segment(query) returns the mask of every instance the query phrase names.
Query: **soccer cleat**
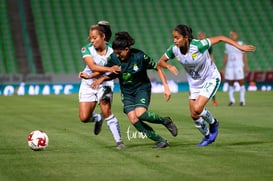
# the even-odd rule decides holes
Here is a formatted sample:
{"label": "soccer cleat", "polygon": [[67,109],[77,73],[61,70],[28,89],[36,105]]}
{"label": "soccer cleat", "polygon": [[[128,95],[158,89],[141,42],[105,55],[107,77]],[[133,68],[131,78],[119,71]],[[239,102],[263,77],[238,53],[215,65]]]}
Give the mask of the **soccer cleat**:
{"label": "soccer cleat", "polygon": [[168,123],[165,125],[164,125],[170,132],[174,137],[177,136],[178,130],[176,126],[173,122],[171,118],[170,117],[167,117],[163,119],[167,119]]}
{"label": "soccer cleat", "polygon": [[151,147],[154,148],[164,148],[168,146],[169,146],[169,144],[167,140],[162,141],[158,142],[157,142],[155,146]]}
{"label": "soccer cleat", "polygon": [[201,147],[206,146],[207,146],[213,142],[210,138],[210,135],[208,138],[206,137],[205,136],[197,146]]}
{"label": "soccer cleat", "polygon": [[94,134],[97,135],[101,132],[103,121],[104,120],[100,120],[100,121],[95,122],[94,130]]}
{"label": "soccer cleat", "polygon": [[215,123],[214,124],[210,124],[209,128],[210,134],[210,135],[209,139],[213,142],[216,140],[218,133],[219,122],[215,119]]}
{"label": "soccer cleat", "polygon": [[236,103],[232,102],[231,102],[227,105],[230,106],[232,106]]}
{"label": "soccer cleat", "polygon": [[245,106],[245,103],[244,102],[240,102],[240,106]]}
{"label": "soccer cleat", "polygon": [[126,147],[122,141],[121,142],[117,142],[116,147],[117,149],[122,150],[120,149],[125,149]]}

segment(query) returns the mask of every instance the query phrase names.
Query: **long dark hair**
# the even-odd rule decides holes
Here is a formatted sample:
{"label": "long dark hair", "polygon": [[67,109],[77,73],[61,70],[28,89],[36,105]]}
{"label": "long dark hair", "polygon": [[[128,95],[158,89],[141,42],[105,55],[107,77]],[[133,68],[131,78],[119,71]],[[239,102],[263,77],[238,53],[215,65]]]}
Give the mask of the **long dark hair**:
{"label": "long dark hair", "polygon": [[186,36],[187,36],[189,41],[190,43],[193,38],[194,40],[194,38],[191,27],[188,26],[183,24],[180,24],[178,25],[173,29],[178,32],[185,37]]}
{"label": "long dark hair", "polygon": [[135,41],[128,32],[118,32],[115,34],[115,38],[112,44],[113,49],[122,50],[127,49],[125,48],[130,48],[133,44],[134,46]]}

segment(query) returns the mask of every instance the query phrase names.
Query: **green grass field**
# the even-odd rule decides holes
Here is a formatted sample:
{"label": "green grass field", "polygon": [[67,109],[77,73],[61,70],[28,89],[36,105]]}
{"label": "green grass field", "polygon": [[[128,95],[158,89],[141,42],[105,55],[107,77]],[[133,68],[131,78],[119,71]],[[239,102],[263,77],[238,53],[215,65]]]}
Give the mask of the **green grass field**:
{"label": "green grass field", "polygon": [[[273,92],[247,92],[247,104],[244,108],[237,105],[233,107],[228,107],[227,93],[217,92],[217,98],[220,105],[214,108],[209,102],[208,108],[220,122],[219,135],[215,143],[207,147],[200,148],[195,145],[203,138],[194,126],[189,116],[187,97],[187,92],[173,94],[171,102],[164,102],[162,94],[153,94],[150,110],[159,113],[163,116],[171,115],[180,131],[177,137],[172,137],[168,131],[161,125],[151,125],[157,132],[168,139],[170,143],[170,147],[163,149],[151,149],[154,143],[150,140],[137,137],[128,139],[127,132],[129,127],[131,137],[136,131],[130,124],[127,117],[123,114],[119,94],[115,94],[113,105],[113,109],[120,122],[123,139],[127,147],[125,150],[117,150],[113,139],[105,122],[101,134],[96,137],[93,133],[93,124],[82,124],[78,118],[78,95],[44,96],[22,96],[0,97],[0,170],[0,181],[23,181],[38,180],[43,181],[74,180],[78,181],[91,180],[100,180],[104,181],[111,180],[147,180],[151,181],[182,180],[272,180],[273,176]],[[27,144],[28,133],[37,129],[43,129],[49,136],[49,145],[45,151],[32,151]]]}

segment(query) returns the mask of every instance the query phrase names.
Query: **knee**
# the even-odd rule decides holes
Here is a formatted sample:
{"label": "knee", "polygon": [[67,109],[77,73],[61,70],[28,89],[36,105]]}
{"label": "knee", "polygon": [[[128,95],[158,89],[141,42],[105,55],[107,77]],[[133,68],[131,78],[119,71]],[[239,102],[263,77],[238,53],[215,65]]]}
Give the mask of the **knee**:
{"label": "knee", "polygon": [[191,110],[191,116],[193,120],[195,120],[199,119],[201,112],[202,114],[203,108],[199,107],[201,106],[194,105]]}
{"label": "knee", "polygon": [[88,122],[89,118],[90,120],[90,115],[86,114],[79,114],[79,118],[82,123],[84,123]]}

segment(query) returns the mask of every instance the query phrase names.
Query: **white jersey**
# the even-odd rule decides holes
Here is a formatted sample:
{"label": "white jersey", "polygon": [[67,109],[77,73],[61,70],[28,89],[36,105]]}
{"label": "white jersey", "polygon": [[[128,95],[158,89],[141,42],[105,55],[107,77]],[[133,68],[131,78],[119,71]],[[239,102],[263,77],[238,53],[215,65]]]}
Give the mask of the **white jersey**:
{"label": "white jersey", "polygon": [[[243,58],[243,54],[244,52],[229,44],[225,44],[225,54],[227,54],[227,59],[226,68],[230,68],[243,67],[244,65]],[[241,41],[236,42],[240,45],[241,45],[244,43]]]}
{"label": "white jersey", "polygon": [[[91,56],[94,61],[94,63],[101,66],[105,66],[107,63],[110,56],[113,52],[113,50],[109,44],[107,42],[106,47],[106,54],[104,55],[99,55],[94,47],[91,43],[89,43],[81,49],[82,56],[83,60],[84,58],[89,56],[90,58]],[[95,78],[91,79],[82,79],[82,83],[89,85],[90,85],[97,79]],[[108,81],[104,81],[102,85],[105,86],[110,86],[113,90],[114,82],[113,80],[112,80]],[[83,71],[89,75],[93,73],[91,69],[90,69],[88,65],[87,64]]]}
{"label": "white jersey", "polygon": [[220,80],[220,74],[215,64],[211,59],[208,50],[211,46],[211,42],[207,39],[199,40],[193,39],[190,44],[189,50],[188,51],[185,55],[181,53],[180,48],[175,45],[173,45],[166,51],[165,56],[166,56],[170,59],[176,58],[181,64],[184,68],[187,74],[187,78],[190,88],[195,88],[199,89],[204,87],[207,80],[210,79],[215,79]]}

